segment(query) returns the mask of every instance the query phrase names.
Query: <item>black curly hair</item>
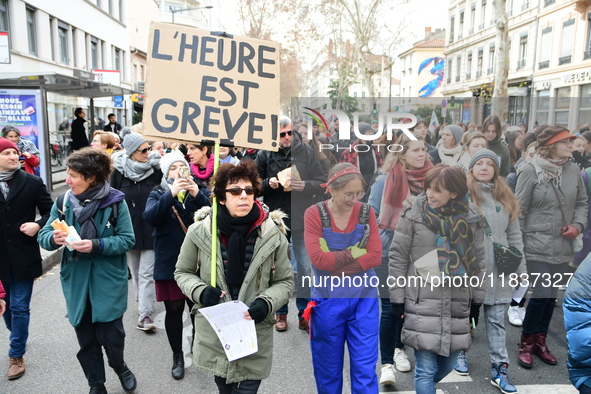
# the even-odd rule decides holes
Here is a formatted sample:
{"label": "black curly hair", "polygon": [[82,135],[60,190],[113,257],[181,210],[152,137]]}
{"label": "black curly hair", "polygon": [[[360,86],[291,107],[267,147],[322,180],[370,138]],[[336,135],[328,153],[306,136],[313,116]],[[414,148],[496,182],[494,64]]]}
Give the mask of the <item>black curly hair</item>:
{"label": "black curly hair", "polygon": [[103,151],[91,147],[87,147],[76,151],[69,156],[66,161],[66,167],[82,175],[85,180],[95,175],[95,184],[104,181],[108,181],[112,171],[112,161],[110,155]]}

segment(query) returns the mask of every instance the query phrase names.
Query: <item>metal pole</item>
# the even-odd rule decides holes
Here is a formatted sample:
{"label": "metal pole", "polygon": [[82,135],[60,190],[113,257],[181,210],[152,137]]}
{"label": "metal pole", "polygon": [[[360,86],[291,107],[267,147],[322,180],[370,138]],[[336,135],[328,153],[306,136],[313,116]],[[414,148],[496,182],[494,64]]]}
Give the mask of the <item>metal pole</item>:
{"label": "metal pole", "polygon": [[95,130],[94,119],[94,98],[90,98],[90,129],[86,131],[90,131],[90,135],[88,137],[90,142],[91,140]]}
{"label": "metal pole", "polygon": [[[212,205],[211,228],[211,237],[212,241],[211,246],[211,273],[210,284],[212,287],[216,287],[217,271],[217,204],[217,200],[214,193],[212,193]],[[216,142],[214,146],[214,168],[213,177],[217,172],[219,161],[219,151],[220,145]]]}

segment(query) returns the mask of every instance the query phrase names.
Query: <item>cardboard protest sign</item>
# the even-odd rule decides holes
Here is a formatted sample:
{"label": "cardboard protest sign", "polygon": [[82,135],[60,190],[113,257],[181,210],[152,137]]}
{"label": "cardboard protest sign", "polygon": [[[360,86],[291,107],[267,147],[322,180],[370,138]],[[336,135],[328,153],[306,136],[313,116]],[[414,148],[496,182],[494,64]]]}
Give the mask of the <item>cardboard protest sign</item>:
{"label": "cardboard protest sign", "polygon": [[188,142],[215,142],[243,147],[276,151],[278,147],[278,116],[280,111],[279,44],[267,41],[235,36],[231,38],[213,35],[209,31],[180,25],[152,22],[150,29],[145,100],[143,116],[143,133],[146,138],[157,140],[174,140]]}

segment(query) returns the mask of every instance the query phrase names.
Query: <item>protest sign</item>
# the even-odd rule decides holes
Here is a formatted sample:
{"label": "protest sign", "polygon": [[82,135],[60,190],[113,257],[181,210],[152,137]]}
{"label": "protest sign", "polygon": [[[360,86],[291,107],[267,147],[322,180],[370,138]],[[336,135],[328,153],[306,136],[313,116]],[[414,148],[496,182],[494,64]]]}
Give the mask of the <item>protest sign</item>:
{"label": "protest sign", "polygon": [[143,134],[147,139],[192,142],[214,142],[242,147],[277,151],[278,147],[278,117],[280,109],[279,45],[272,42],[236,36],[225,37],[212,34],[208,31],[180,25],[152,22],[150,30],[145,99],[143,118]]}

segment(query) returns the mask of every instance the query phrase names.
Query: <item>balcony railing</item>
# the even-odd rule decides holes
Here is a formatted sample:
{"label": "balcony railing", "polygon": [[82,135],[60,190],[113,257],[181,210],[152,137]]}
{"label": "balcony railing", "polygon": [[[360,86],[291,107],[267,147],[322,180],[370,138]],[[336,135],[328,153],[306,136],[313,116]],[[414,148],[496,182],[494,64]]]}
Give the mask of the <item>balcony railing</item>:
{"label": "balcony railing", "polygon": [[587,51],[585,51],[584,54],[583,60],[586,60],[591,59],[591,50]]}
{"label": "balcony railing", "polygon": [[471,73],[467,73],[466,76],[466,80],[470,80],[471,78]]}
{"label": "balcony railing", "polygon": [[478,78],[482,76],[482,70],[478,70],[476,73],[476,78]]}
{"label": "balcony railing", "polygon": [[460,81],[460,77],[458,74],[455,78],[455,82],[459,82]]}
{"label": "balcony railing", "polygon": [[570,56],[566,56],[559,58],[559,65],[561,65],[571,63],[571,61],[572,55],[568,55]]}
{"label": "balcony railing", "polygon": [[549,66],[549,62],[550,62],[548,59],[547,61],[539,62],[538,69],[542,69],[550,67]]}
{"label": "balcony railing", "polygon": [[544,7],[546,7],[555,3],[555,0],[544,0]]}
{"label": "balcony railing", "polygon": [[524,59],[522,59],[517,62],[517,67],[515,68],[520,69],[521,69],[525,67],[526,63],[526,60]]}

